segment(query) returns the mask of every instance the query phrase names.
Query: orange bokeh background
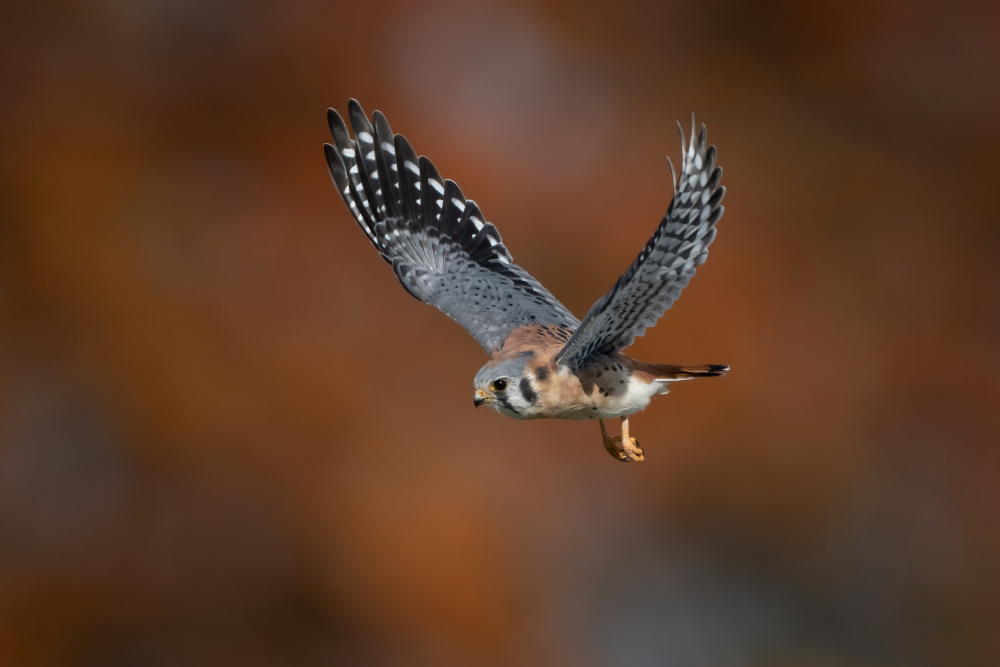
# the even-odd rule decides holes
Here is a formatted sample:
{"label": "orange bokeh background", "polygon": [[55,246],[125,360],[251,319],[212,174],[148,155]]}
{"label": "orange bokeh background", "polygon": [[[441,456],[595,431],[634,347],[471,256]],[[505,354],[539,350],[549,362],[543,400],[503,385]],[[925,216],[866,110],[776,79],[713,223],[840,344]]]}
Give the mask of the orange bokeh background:
{"label": "orange bokeh background", "polygon": [[[213,2],[21,3],[0,22],[3,84],[0,239],[0,665],[674,665],[1000,665],[1000,228],[997,217],[1000,174],[1000,10],[985,3],[622,3],[606,6],[550,0],[501,3]],[[624,467],[606,456],[595,423],[518,422],[472,407],[472,377],[486,357],[456,324],[406,295],[356,227],[329,180],[322,153],[327,105],[344,111],[348,97],[380,111],[499,227],[516,260],[581,316],[633,259],[666,210],[670,182],[664,156],[680,159],[675,121],[704,120],[725,171],[727,209],[709,259],[677,305],[629,351],[658,363],[731,363],[726,379],[685,383],[632,420],[648,461]]]}

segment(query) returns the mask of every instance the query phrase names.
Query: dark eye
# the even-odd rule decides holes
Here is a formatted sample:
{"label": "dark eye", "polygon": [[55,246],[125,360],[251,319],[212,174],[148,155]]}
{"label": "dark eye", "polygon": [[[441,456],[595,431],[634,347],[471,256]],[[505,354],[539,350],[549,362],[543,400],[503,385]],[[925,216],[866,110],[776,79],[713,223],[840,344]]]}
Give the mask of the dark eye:
{"label": "dark eye", "polygon": [[503,392],[507,387],[508,383],[506,379],[501,378],[491,383],[490,387],[493,391],[498,392]]}

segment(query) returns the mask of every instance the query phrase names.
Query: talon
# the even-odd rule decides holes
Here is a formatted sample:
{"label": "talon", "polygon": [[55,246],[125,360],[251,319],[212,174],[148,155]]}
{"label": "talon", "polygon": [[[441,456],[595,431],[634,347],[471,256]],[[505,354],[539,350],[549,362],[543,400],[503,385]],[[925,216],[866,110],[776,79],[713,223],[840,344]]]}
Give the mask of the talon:
{"label": "talon", "polygon": [[601,419],[600,424],[602,432],[602,439],[604,447],[609,454],[617,460],[624,462],[637,461],[644,461],[644,454],[636,439],[625,435],[609,436]]}
{"label": "talon", "polygon": [[624,448],[626,453],[630,460],[639,461],[644,461],[644,452],[639,446],[638,441],[634,438],[629,438],[628,444]]}

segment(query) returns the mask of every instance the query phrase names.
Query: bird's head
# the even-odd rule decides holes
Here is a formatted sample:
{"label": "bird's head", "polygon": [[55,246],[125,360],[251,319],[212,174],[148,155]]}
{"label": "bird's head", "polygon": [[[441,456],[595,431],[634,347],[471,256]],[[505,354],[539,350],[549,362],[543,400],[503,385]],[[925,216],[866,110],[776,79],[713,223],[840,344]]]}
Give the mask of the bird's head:
{"label": "bird's head", "polygon": [[526,419],[534,416],[538,395],[526,370],[530,357],[524,356],[490,363],[479,370],[474,381],[474,403],[476,407],[486,404],[508,417],[519,419]]}

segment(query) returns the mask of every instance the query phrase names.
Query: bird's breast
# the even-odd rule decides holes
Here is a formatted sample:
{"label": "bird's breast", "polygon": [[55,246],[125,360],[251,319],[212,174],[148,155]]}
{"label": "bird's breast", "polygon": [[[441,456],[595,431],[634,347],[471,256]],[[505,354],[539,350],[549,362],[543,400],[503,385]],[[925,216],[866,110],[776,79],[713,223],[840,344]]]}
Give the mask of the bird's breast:
{"label": "bird's breast", "polygon": [[631,370],[619,359],[609,358],[586,368],[573,372],[564,366],[540,383],[535,379],[538,389],[540,416],[544,417],[575,420],[602,419],[629,415],[644,409],[654,395],[666,393],[666,384],[658,382],[647,382],[632,374]]}

